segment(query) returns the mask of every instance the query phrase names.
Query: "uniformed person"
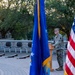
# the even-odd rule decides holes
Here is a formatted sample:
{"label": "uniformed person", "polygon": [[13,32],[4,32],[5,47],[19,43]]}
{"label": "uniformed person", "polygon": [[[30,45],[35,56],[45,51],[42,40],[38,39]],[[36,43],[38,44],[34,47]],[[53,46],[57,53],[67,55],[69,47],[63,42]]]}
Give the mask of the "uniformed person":
{"label": "uniformed person", "polygon": [[59,32],[59,28],[55,28],[54,31],[55,35],[54,40],[54,44],[53,44],[55,48],[57,56],[57,61],[59,65],[59,66],[60,67],[55,70],[59,71],[63,70],[63,48],[62,50],[63,44],[63,40],[62,36]]}

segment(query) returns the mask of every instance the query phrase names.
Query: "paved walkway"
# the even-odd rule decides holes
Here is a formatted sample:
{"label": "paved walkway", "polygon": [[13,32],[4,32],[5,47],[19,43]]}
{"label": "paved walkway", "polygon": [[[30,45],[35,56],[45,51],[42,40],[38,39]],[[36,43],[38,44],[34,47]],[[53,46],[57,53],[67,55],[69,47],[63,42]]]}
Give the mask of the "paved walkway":
{"label": "paved walkway", "polygon": [[[50,75],[64,75],[64,72],[62,71],[55,71],[50,73],[52,74]],[[53,69],[54,69],[58,68],[58,64],[57,61],[53,61]]]}
{"label": "paved walkway", "polygon": [[[0,58],[0,75],[29,75],[29,70],[30,58],[22,59],[15,59],[18,57],[12,58],[5,58],[5,56],[1,57]],[[54,69],[58,67],[58,64],[54,55],[53,60],[53,67]],[[57,71],[53,71],[55,72],[51,72],[51,75],[63,75],[63,71],[58,71],[60,72]]]}

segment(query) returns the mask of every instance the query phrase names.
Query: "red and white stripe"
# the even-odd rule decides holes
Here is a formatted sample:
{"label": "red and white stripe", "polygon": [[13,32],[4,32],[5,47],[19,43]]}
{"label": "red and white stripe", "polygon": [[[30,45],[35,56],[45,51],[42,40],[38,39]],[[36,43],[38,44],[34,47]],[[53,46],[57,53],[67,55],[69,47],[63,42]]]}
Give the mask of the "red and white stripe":
{"label": "red and white stripe", "polygon": [[[63,75],[75,75],[75,34],[72,28],[71,30],[70,37],[68,42],[67,51],[66,59],[65,70],[65,74]],[[74,26],[74,23],[73,24]]]}

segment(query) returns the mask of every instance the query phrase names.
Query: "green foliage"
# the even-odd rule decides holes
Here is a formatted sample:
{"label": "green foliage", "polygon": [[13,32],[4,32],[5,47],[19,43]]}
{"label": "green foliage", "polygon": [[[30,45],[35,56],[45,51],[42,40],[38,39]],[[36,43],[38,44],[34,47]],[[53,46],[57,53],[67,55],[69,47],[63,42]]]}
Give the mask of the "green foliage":
{"label": "green foliage", "polygon": [[[7,8],[6,7],[4,8],[0,8],[1,12],[0,13],[0,28],[3,35],[5,36],[6,32],[9,31],[11,32],[14,39],[29,39],[33,37],[27,37],[30,32],[32,32],[33,28],[33,12],[30,14],[29,8],[26,8],[30,5],[25,4],[25,1],[23,0],[9,0],[11,1],[8,0],[9,4]],[[14,6],[12,9],[11,6],[14,2]],[[26,2],[30,3],[27,1],[26,1]],[[15,4],[16,2],[16,6]],[[20,1],[22,2],[19,2]]]}
{"label": "green foliage", "polygon": [[[35,2],[32,0],[7,0],[7,2],[5,2],[2,0],[0,0],[0,31],[1,31],[3,36],[5,36],[6,32],[9,31],[12,33],[13,38],[18,39],[30,39],[32,38],[33,24],[33,20],[34,6]],[[50,39],[52,38],[54,34],[53,33],[53,29],[57,27],[59,27],[61,31],[62,31],[68,35],[69,37],[69,34],[72,24],[75,13],[75,1],[73,0],[46,0],[45,5],[46,3],[46,12],[47,22],[47,26],[49,38]]]}
{"label": "green foliage", "polygon": [[52,30],[56,27],[59,27],[61,31],[62,31],[68,35],[69,37],[70,32],[69,34],[72,24],[75,13],[75,4],[74,0],[69,1],[71,0],[47,0],[46,3],[46,8],[47,22],[48,28]]}

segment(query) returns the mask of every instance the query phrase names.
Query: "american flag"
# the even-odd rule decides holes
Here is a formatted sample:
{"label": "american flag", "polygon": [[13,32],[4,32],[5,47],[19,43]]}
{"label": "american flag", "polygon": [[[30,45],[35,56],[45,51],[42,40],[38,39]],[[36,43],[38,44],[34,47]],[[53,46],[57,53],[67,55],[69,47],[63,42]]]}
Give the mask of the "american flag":
{"label": "american flag", "polygon": [[75,75],[75,17],[74,20],[71,30],[70,37],[68,42],[67,51],[66,60],[65,67],[65,71],[64,75]]}

